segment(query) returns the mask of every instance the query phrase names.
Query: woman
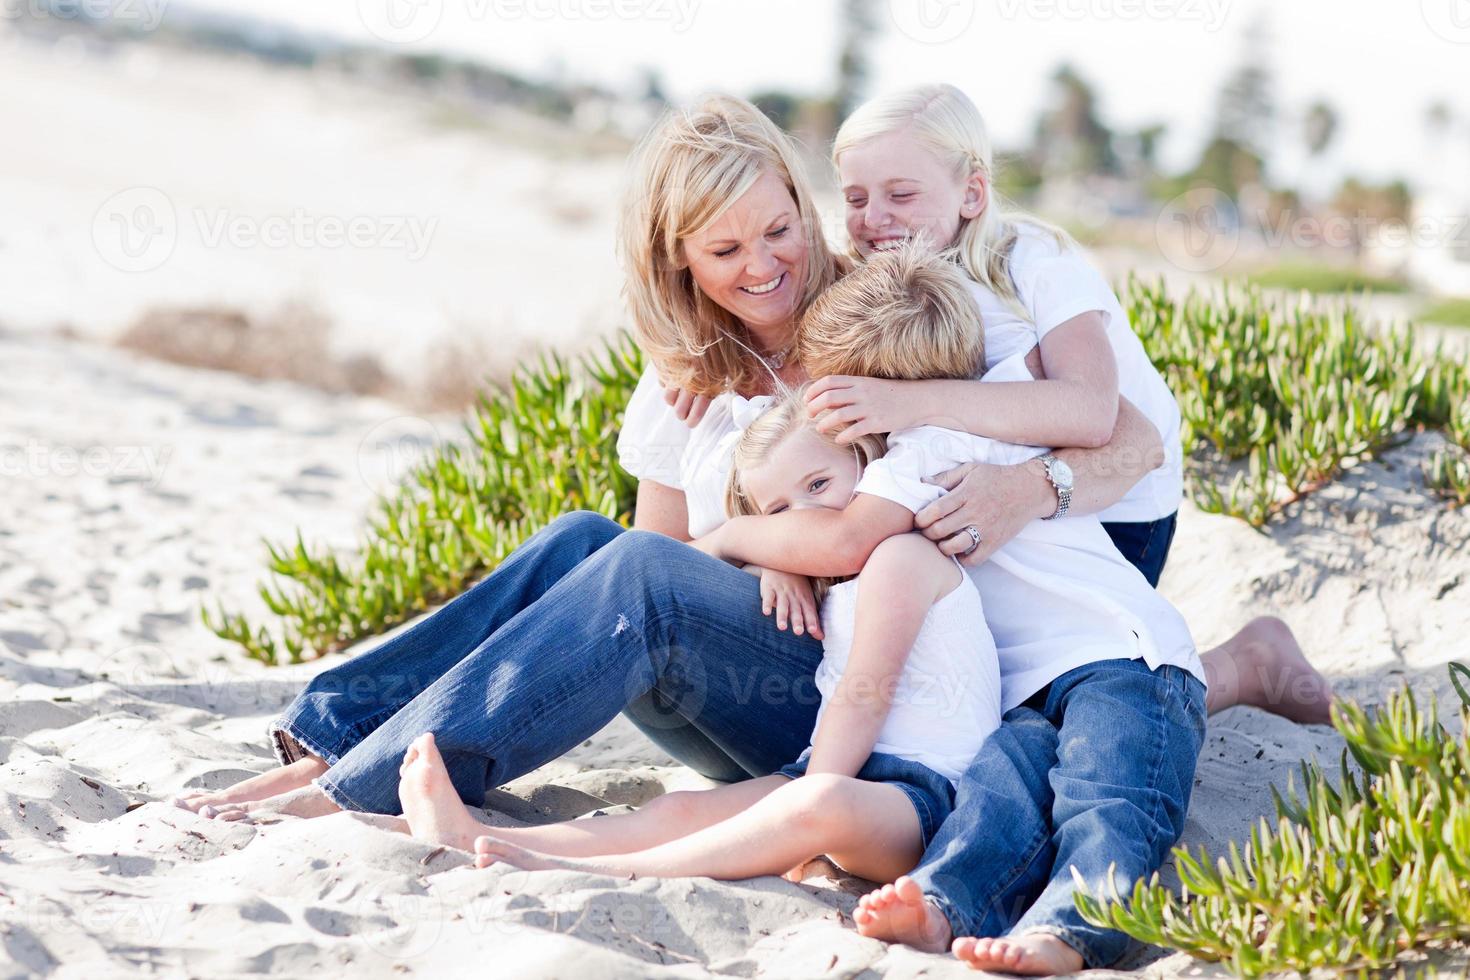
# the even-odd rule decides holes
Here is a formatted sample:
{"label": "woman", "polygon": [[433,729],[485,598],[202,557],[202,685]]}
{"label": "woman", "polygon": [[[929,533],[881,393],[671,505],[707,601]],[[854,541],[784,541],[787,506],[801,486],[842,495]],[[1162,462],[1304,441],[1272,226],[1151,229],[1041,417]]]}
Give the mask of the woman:
{"label": "woman", "polygon": [[[635,158],[621,225],[628,294],[639,340],[653,361],[630,405],[619,452],[625,468],[640,478],[634,531],[587,512],[566,515],[525,543],[487,579],[437,612],[371,650],[319,675],[270,728],[281,767],[216,793],[196,793],[178,802],[200,814],[236,819],[273,812],[308,817],[345,809],[398,814],[399,766],[415,737],[431,731],[460,799],[479,805],[486,791],[539,767],[595,733],[621,710],[668,753],[708,777],[729,781],[773,772],[805,749],[820,701],[812,679],[822,644],[805,630],[781,630],[761,610],[762,588],[800,590],[769,571],[763,587],[742,570],[708,557],[683,542],[720,523],[726,433],[746,398],[770,392],[772,373],[789,385],[805,379],[789,357],[796,322],[809,303],[842,272],[827,245],[790,141],[754,107],[738,99],[716,97],[689,112],[672,114],[644,140]],[[1105,448],[1059,452],[1077,474],[1073,511],[1094,511],[1121,497],[1157,452],[1158,433],[1135,412],[1120,411],[1113,441]],[[1239,673],[1240,651],[1263,650],[1278,669],[1311,671],[1290,649],[1257,642],[1206,654],[1216,676]],[[721,410],[691,431],[663,401],[660,378],[676,389],[716,399]],[[1009,476],[1005,495],[1019,507],[1042,511],[1050,484]],[[1237,685],[1230,700],[1258,703],[1269,677],[1253,671],[1254,683]]]}

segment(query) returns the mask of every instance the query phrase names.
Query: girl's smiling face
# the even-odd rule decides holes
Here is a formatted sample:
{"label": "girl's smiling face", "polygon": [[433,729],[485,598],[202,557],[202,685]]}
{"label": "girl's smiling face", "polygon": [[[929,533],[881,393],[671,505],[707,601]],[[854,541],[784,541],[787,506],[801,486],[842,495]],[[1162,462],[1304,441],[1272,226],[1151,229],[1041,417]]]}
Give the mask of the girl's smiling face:
{"label": "girl's smiling face", "polygon": [[749,468],[741,474],[741,488],[762,515],[773,514],[788,509],[806,509],[820,507],[837,510],[845,509],[852,497],[861,474],[861,467],[854,449],[834,446],[808,425],[802,425],[788,434],[761,465]]}
{"label": "girl's smiling face", "polygon": [[954,244],[963,220],[975,218],[984,210],[988,188],[979,172],[962,181],[936,156],[905,130],[879,136],[844,151],[837,162],[846,208],[846,226],[852,242],[863,257],[920,236],[933,247],[946,248]]}

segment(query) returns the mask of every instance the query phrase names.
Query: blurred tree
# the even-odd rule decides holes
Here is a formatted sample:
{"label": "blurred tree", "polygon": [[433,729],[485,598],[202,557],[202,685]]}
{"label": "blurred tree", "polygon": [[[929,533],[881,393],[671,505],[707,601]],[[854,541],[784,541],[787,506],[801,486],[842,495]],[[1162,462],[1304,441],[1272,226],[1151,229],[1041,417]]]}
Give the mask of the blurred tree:
{"label": "blurred tree", "polygon": [[1269,60],[1269,30],[1267,21],[1261,16],[1248,26],[1243,36],[1244,46],[1241,62],[1226,78],[1217,96],[1214,131],[1193,174],[1196,180],[1207,181],[1235,199],[1244,184],[1263,181],[1276,113],[1274,79]]}
{"label": "blurred tree", "polygon": [[839,40],[836,87],[833,96],[833,110],[839,123],[856,107],[865,96],[871,73],[869,51],[873,38],[877,35],[879,22],[875,0],[841,0],[839,8]]}
{"label": "blurred tree", "polygon": [[797,124],[799,111],[803,100],[789,92],[777,91],[758,92],[750,96],[750,101],[783,130],[791,132]]}
{"label": "blurred tree", "polygon": [[1353,177],[1345,179],[1334,197],[1332,204],[1334,211],[1348,218],[1354,254],[1360,254],[1367,241],[1384,225],[1391,222],[1405,224],[1410,220],[1413,204],[1412,195],[1406,182],[1400,179],[1380,184],[1372,184]]}
{"label": "blurred tree", "polygon": [[1069,64],[1062,64],[1051,75],[1050,108],[1037,119],[1034,154],[1044,173],[1071,176],[1116,172],[1117,161],[1113,146],[1113,134],[1099,119],[1096,94],[1091,85]]}
{"label": "blurred tree", "polygon": [[1206,184],[1215,188],[1233,200],[1238,200],[1243,187],[1261,183],[1264,169],[1264,161],[1252,149],[1232,139],[1222,136],[1217,136],[1206,145],[1199,161],[1190,176],[1192,182]]}
{"label": "blurred tree", "polygon": [[1334,108],[1324,100],[1317,100],[1309,107],[1305,116],[1303,137],[1309,156],[1316,158],[1322,156],[1333,141],[1338,130],[1339,118]]}
{"label": "blurred tree", "polygon": [[665,106],[670,104],[662,74],[659,69],[649,66],[644,66],[640,71],[638,87],[641,91],[641,99],[647,103]]}

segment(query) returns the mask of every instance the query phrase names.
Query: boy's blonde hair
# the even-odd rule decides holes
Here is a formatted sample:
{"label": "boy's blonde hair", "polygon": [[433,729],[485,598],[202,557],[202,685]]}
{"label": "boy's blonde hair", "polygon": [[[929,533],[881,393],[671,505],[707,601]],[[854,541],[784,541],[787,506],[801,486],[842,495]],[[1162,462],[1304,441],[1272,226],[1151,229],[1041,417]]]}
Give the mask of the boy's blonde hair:
{"label": "boy's blonde hair", "polygon": [[951,262],[919,245],[912,244],[876,255],[830,287],[809,307],[798,328],[797,349],[800,362],[813,379],[834,374],[907,380],[972,379],[984,371],[984,345],[981,318],[964,273]]}
{"label": "boy's blonde hair", "polygon": [[[741,479],[743,473],[764,464],[782,442],[796,431],[809,426],[816,432],[815,423],[822,418],[808,419],[806,403],[807,385],[779,394],[776,401],[743,432],[734,449],[730,474],[726,487],[725,508],[729,517],[759,515],[760,510],[744,491]],[[843,450],[851,449],[857,458],[861,469],[886,453],[886,441],[881,434],[864,434]],[[813,586],[816,599],[820,603],[830,585],[840,580],[833,578],[813,578]],[[822,434],[833,447],[838,445],[831,436]]]}
{"label": "boy's blonde hair", "polygon": [[[946,83],[915,87],[875,98],[861,105],[842,124],[834,140],[833,159],[835,164],[844,152],[870,140],[905,130],[950,169],[960,182],[977,173],[985,179],[988,196],[986,205],[975,218],[962,219],[951,254],[977,283],[984,285],[1027,320],[1031,318],[1021,302],[1010,272],[1010,255],[1019,235],[1019,224],[1028,224],[1053,237],[1061,249],[1072,243],[1064,231],[1023,212],[1006,210],[994,186],[993,151],[984,121],[976,105],[960,90]],[[855,242],[851,246],[853,257],[857,257]],[[943,249],[951,243],[935,243]]]}
{"label": "boy's blonde hair", "polygon": [[620,216],[619,241],[626,279],[624,289],[639,344],[657,366],[664,384],[712,397],[727,390],[760,391],[769,378],[765,365],[750,349],[755,343],[739,320],[697,289],[683,255],[682,242],[715,221],[765,173],[775,174],[785,185],[797,206],[794,234],[804,236],[807,252],[805,281],[792,284],[802,292],[796,315],[839,275],[839,260],[826,243],[810,187],[793,142],[753,104],[738,98],[712,95],[688,110],[671,110],[642,140],[634,154]]}

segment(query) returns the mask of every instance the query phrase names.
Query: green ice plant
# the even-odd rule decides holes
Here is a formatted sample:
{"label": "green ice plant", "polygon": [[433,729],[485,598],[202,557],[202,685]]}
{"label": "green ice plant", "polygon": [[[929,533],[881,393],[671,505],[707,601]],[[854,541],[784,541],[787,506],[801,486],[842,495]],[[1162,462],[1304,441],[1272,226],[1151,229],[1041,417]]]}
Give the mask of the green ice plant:
{"label": "green ice plant", "polygon": [[1342,701],[1333,708],[1333,725],[1347,742],[1335,780],[1315,764],[1303,764],[1301,794],[1289,783],[1285,796],[1272,787],[1276,819],[1262,819],[1243,847],[1231,842],[1226,856],[1213,858],[1204,850],[1175,849],[1174,858],[1182,887],[1179,894],[1161,885],[1158,874],[1135,884],[1130,894],[1094,895],[1080,879],[1076,905],[1088,922],[1122,931],[1143,942],[1186,952],[1199,959],[1224,963],[1240,977],[1324,968],[1336,971],[1381,969],[1395,965],[1409,951],[1430,944],[1470,940],[1470,744],[1464,735],[1470,725],[1470,668],[1452,663],[1451,677],[1461,702],[1459,735],[1440,724],[1434,701],[1423,711],[1407,686],[1373,709]]}
{"label": "green ice plant", "polygon": [[575,509],[590,509],[627,523],[636,491],[635,481],[616,464],[615,444],[625,407],[644,365],[641,352],[626,334],[573,365],[553,354],[517,372],[506,388],[486,390],[465,419],[465,439],[439,446],[410,472],[399,489],[380,500],[355,556],[345,557],[309,544],[300,532],[292,543],[267,543],[271,580],[260,585],[259,594],[278,621],[274,630],[222,607],[202,610],[206,626],[265,663],[297,662],[381,633],[454,596],[490,571],[523,541],[559,515]]}
{"label": "green ice plant", "polygon": [[[1180,402],[1189,491],[1203,510],[1237,516],[1258,527],[1293,502],[1334,479],[1352,461],[1373,455],[1421,427],[1452,428],[1470,393],[1465,365],[1440,348],[1424,349],[1407,328],[1381,328],[1368,323],[1348,301],[1323,309],[1304,296],[1300,303],[1266,299],[1254,288],[1227,286],[1218,294],[1192,291],[1176,301],[1162,285],[1129,279],[1120,292],[1135,329]],[[1429,484],[1451,495],[1466,488],[1464,452],[1427,475]]]}
{"label": "green ice plant", "polygon": [[[379,504],[355,556],[340,556],[300,536],[268,547],[270,577],[259,593],[277,621],[269,626],[219,606],[205,613],[208,626],[268,664],[317,656],[393,627],[462,591],[490,571],[528,536],[565,511],[586,507],[627,522],[634,501],[635,483],[617,464],[614,448],[625,405],[644,362],[626,334],[575,366],[553,356],[518,372],[507,387],[487,390],[466,419],[466,440],[440,448]],[[1119,292],[1131,322],[1180,403],[1189,492],[1200,508],[1264,525],[1288,505],[1335,478],[1346,465],[1394,444],[1420,428],[1444,429],[1449,442],[1425,467],[1425,483],[1454,502],[1470,502],[1470,374],[1464,362],[1416,344],[1409,330],[1372,327],[1348,302],[1323,310],[1307,302],[1268,300],[1249,286],[1172,296],[1161,284],[1130,279]]]}

